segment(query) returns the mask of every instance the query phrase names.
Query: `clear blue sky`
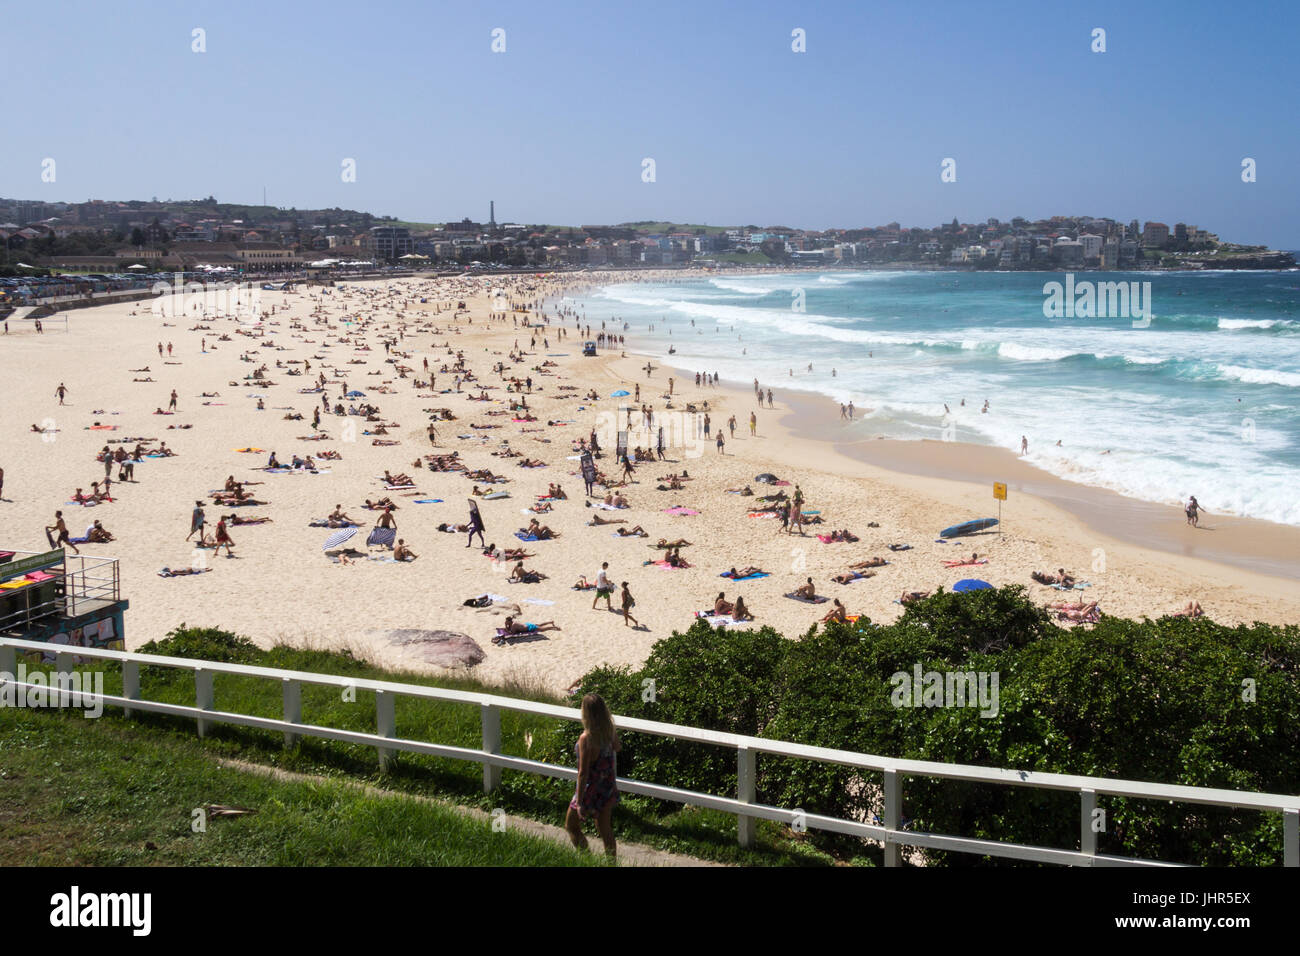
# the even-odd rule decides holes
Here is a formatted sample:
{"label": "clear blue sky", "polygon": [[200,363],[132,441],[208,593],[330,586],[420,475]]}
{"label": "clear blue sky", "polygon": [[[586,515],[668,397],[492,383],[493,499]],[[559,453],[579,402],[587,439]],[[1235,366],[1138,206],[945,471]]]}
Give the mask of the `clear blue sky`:
{"label": "clear blue sky", "polygon": [[[73,2],[7,4],[0,47],[8,94],[0,162],[0,196],[57,200],[216,197],[223,202],[261,202],[304,208],[342,206],[418,220],[485,219],[492,198],[502,222],[598,223],[647,219],[814,228],[1080,214],[1194,223],[1231,239],[1300,249],[1300,92],[1295,55],[1300,19],[1295,2],[992,3],[776,2],[363,2],[272,0]],[[1257,160],[1258,182],[1241,183],[1242,158]],[[940,182],[940,161],[957,160],[957,183]],[[1107,53],[1090,52],[1092,28],[1106,29]],[[791,52],[791,29],[807,30],[807,53]],[[206,29],[207,53],[190,52],[193,28]],[[340,181],[342,159],[357,160],[357,182]],[[641,182],[642,158],[656,159],[657,182]],[[45,156],[58,162],[54,185],[39,179]],[[506,30],[506,53],[491,53],[491,30]]]}

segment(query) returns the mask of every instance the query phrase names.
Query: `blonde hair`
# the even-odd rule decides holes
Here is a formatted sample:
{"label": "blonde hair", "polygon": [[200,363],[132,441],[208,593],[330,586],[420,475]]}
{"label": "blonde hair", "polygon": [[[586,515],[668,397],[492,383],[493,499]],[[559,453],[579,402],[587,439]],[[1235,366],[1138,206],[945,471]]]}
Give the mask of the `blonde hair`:
{"label": "blonde hair", "polygon": [[583,698],[581,704],[582,723],[590,742],[597,752],[602,751],[613,744],[616,739],[616,733],[612,716],[605,701],[598,694],[588,693]]}

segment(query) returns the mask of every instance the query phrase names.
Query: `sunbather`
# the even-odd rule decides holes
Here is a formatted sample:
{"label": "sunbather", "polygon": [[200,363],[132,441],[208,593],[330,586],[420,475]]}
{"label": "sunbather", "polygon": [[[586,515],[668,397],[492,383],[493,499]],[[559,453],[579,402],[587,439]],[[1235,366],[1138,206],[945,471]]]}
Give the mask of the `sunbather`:
{"label": "sunbather", "polygon": [[512,582],[525,583],[539,583],[546,578],[546,575],[538,571],[526,569],[522,560],[519,560],[516,564],[511,573],[508,580]]}
{"label": "sunbather", "polygon": [[748,566],[738,570],[733,566],[728,572],[724,572],[722,576],[734,579],[744,578],[754,574],[767,574],[762,569],[752,566]]}
{"label": "sunbather", "polygon": [[745,604],[742,597],[738,596],[733,607],[731,616],[738,621],[753,621],[754,617]]}
{"label": "sunbather", "polygon": [[505,619],[503,629],[507,635],[518,635],[528,633],[536,633],[561,629],[553,620],[539,624],[534,624],[515,621],[514,617],[510,616]]}
{"label": "sunbather", "polygon": [[926,599],[930,596],[930,591],[903,591],[899,600],[901,604],[905,605]]}
{"label": "sunbather", "polygon": [[1198,601],[1192,600],[1182,610],[1172,613],[1170,616],[1186,617],[1192,619],[1202,617],[1204,613]]}
{"label": "sunbather", "polygon": [[725,592],[719,592],[714,604],[714,614],[722,616],[730,615],[734,608],[733,604],[725,600]]}
{"label": "sunbather", "polygon": [[532,519],[524,532],[526,536],[533,536],[540,540],[549,540],[558,537],[558,534],[547,526],[541,525],[537,519]]}
{"label": "sunbather", "polygon": [[398,561],[412,561],[419,557],[411,549],[404,544],[404,539],[398,539],[393,551],[393,557]]}
{"label": "sunbather", "polygon": [[846,609],[839,599],[834,599],[832,609],[822,618],[822,622],[827,622],[836,621],[842,623],[847,623],[847,614]]}
{"label": "sunbather", "polygon": [[849,565],[853,569],[866,569],[887,566],[889,562],[880,557],[873,557],[864,561]]}
{"label": "sunbather", "polygon": [[816,599],[816,589],[812,578],[808,577],[805,585],[799,587],[792,593],[796,596],[808,600]]}
{"label": "sunbather", "polygon": [[865,573],[857,570],[852,570],[832,576],[832,580],[838,583],[846,585],[856,580],[869,578],[874,576],[874,572]]}
{"label": "sunbather", "polygon": [[621,528],[615,530],[620,537],[646,537],[647,533],[638,524],[630,529],[625,529]]}

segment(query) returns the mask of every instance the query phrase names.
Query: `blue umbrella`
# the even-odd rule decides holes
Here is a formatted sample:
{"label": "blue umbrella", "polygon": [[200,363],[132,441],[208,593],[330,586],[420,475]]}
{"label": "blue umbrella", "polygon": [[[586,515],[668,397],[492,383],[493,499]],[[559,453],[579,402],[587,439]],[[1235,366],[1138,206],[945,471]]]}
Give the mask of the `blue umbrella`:
{"label": "blue umbrella", "polygon": [[990,589],[994,588],[990,583],[979,579],[962,579],[952,586],[952,590],[959,593],[963,592]]}
{"label": "blue umbrella", "polygon": [[611,397],[624,397],[630,394],[627,390],[619,390],[611,393]]}
{"label": "blue umbrella", "polygon": [[346,397],[366,397],[366,393],[362,391],[355,389],[346,393]]}

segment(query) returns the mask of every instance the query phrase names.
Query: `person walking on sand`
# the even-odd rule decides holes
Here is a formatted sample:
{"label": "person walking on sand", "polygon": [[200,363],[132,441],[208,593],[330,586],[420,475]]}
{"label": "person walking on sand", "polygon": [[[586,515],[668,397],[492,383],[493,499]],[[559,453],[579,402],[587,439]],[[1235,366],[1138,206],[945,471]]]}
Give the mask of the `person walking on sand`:
{"label": "person walking on sand", "polygon": [[468,525],[468,540],[466,546],[468,548],[472,545],[473,537],[477,534],[480,539],[480,546],[485,548],[486,544],[482,533],[485,531],[485,526],[476,502],[469,498],[470,513]]}
{"label": "person walking on sand", "polygon": [[607,610],[612,610],[612,596],[613,586],[610,584],[607,571],[609,562],[603,562],[601,568],[597,573],[595,582],[596,592],[593,600],[592,609],[596,609],[598,601],[603,597],[607,603]]}
{"label": "person walking on sand", "polygon": [[170,396],[169,411],[176,411],[178,396],[177,391],[173,389]]}
{"label": "person walking on sand", "polygon": [[1195,496],[1191,496],[1189,501],[1185,508],[1185,513],[1187,517],[1187,523],[1194,527],[1198,527],[1199,513],[1205,510],[1198,502]]}
{"label": "person walking on sand", "polygon": [[[79,554],[79,549],[71,542],[66,524],[63,518],[61,510],[55,510],[55,524],[44,528],[52,549],[58,549],[61,545],[66,543],[74,552]],[[50,532],[58,530],[57,538],[51,536]]]}
{"label": "person walking on sand", "polygon": [[598,694],[587,694],[582,698],[581,709],[583,731],[574,747],[579,771],[574,795],[566,812],[565,827],[575,848],[586,850],[589,844],[582,830],[582,824],[593,817],[608,856],[615,857],[617,849],[612,823],[612,812],[618,800],[616,756],[621,746],[608,706]]}
{"label": "person walking on sand", "polygon": [[68,390],[62,381],[56,389],[55,393],[59,400],[59,405],[62,406],[65,404],[65,396]]}
{"label": "person walking on sand", "polygon": [[631,594],[628,582],[624,581],[621,585],[621,603],[625,626],[634,626],[639,627],[639,621],[630,614],[631,608],[635,606],[635,600]]}
{"label": "person walking on sand", "polygon": [[204,505],[202,501],[196,500],[192,515],[191,530],[184,541],[188,542],[195,533],[198,533],[200,544],[204,539],[205,517]]}
{"label": "person walking on sand", "polygon": [[215,547],[214,554],[219,553],[222,547],[225,547],[227,552],[227,558],[233,558],[233,547],[234,543],[228,533],[226,523],[226,517],[220,517],[216,528],[215,539]]}
{"label": "person walking on sand", "polygon": [[1021,446],[1021,455],[1027,454],[1028,446],[1027,437],[1022,435]]}
{"label": "person walking on sand", "polygon": [[724,435],[720,428],[716,436],[716,441],[717,453],[721,455],[725,453]]}
{"label": "person walking on sand", "polygon": [[756,437],[756,432],[757,420],[755,412],[751,411],[749,425],[751,433],[751,437]]}

